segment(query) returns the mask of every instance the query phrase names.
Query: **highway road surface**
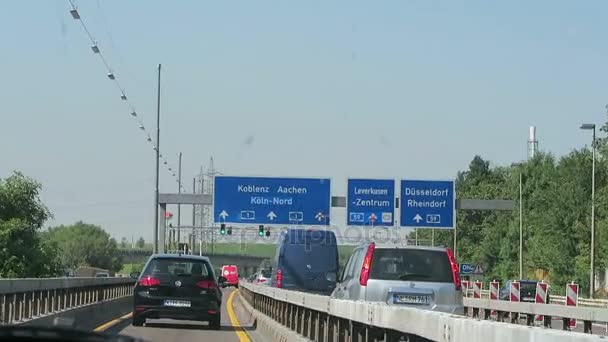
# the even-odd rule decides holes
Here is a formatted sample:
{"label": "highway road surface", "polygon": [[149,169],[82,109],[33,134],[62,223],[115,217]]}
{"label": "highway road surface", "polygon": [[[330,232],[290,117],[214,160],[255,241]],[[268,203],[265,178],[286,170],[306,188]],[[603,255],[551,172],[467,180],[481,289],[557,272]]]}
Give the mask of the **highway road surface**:
{"label": "highway road surface", "polygon": [[131,325],[131,315],[129,314],[100,326],[95,330],[113,334],[125,335],[153,342],[160,341],[168,342],[177,341],[183,342],[188,341],[210,341],[233,342],[247,342],[251,341],[262,342],[267,341],[252,329],[253,322],[249,314],[245,313],[239,303],[241,298],[233,288],[223,289],[222,318],[222,326],[220,330],[213,330],[209,329],[206,322],[171,320],[150,320],[142,327],[135,327]]}

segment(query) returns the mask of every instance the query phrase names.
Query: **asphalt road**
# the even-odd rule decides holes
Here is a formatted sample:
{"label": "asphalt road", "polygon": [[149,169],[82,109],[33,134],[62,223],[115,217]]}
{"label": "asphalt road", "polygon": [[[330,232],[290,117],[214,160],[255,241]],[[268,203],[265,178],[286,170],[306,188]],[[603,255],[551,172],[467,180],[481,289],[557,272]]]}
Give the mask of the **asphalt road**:
{"label": "asphalt road", "polygon": [[[248,314],[246,314],[239,303],[240,297],[236,291],[232,288],[228,288],[223,290],[224,291],[222,307],[221,330],[211,330],[205,322],[173,320],[162,319],[158,320],[147,320],[146,324],[142,327],[135,327],[131,325],[131,320],[130,315],[123,317],[120,322],[116,324],[104,331],[111,334],[117,334],[129,336],[153,342],[158,341],[168,342],[175,341],[210,341],[233,342],[265,341],[262,337],[257,335],[252,328],[252,321]],[[230,310],[228,306],[232,306]]]}

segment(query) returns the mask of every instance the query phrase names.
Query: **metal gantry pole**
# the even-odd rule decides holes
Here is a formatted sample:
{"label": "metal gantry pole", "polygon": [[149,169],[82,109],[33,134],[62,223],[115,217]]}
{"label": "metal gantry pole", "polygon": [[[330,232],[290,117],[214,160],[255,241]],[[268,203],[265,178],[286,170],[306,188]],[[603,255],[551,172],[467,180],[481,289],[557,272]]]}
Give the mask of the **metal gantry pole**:
{"label": "metal gantry pole", "polygon": [[593,128],[592,147],[592,192],[591,225],[591,242],[590,251],[591,249],[590,258],[590,298],[593,298],[595,286],[594,262],[595,254],[594,256],[595,248],[595,242],[594,244],[595,236],[595,150],[596,130],[594,124]]}
{"label": "metal gantry pole", "polygon": [[[196,225],[196,206],[194,203],[192,206],[192,226],[195,227]],[[193,194],[196,194],[196,177],[194,177],[193,180]]]}
{"label": "metal gantry pole", "polygon": [[161,87],[160,89],[161,81],[161,64],[158,64],[158,73],[157,96],[157,114],[156,147],[156,157],[155,178],[155,182],[154,217],[154,240],[153,251],[155,254],[158,253],[158,246],[159,242],[158,239],[159,205],[159,171],[160,149],[160,105]]}
{"label": "metal gantry pole", "polygon": [[519,241],[519,279],[523,279],[523,184],[522,180],[523,174],[522,170],[520,168],[519,181]]}
{"label": "metal gantry pole", "polygon": [[[180,236],[181,232],[181,206],[182,205],[178,204],[177,211],[177,241],[178,247],[181,240]],[[181,188],[182,162],[182,154],[183,153],[179,152],[178,157],[178,194],[181,194]]]}

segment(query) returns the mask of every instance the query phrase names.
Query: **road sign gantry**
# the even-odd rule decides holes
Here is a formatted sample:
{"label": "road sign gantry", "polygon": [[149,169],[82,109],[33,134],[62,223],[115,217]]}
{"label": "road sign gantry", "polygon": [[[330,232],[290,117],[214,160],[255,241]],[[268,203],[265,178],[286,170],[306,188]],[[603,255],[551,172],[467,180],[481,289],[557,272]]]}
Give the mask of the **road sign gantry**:
{"label": "road sign gantry", "polygon": [[349,179],[347,189],[347,225],[356,226],[394,226],[395,193],[395,180]]}
{"label": "road sign gantry", "polygon": [[330,179],[294,178],[242,177],[216,176],[215,180],[214,193],[214,222],[219,223],[264,224],[309,225],[330,225]]}
{"label": "road sign gantry", "polygon": [[453,180],[440,181],[426,180],[401,180],[401,189],[400,222],[402,227],[415,228],[427,228],[454,229],[456,216],[455,212],[456,208],[455,197],[455,184]]}

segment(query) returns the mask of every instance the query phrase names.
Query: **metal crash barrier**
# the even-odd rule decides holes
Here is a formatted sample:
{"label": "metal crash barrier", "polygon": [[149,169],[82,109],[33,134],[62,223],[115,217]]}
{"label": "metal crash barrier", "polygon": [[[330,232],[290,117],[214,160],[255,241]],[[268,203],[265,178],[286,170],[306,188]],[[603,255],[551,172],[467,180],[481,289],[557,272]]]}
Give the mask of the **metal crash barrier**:
{"label": "metal crash barrier", "polygon": [[[310,340],[318,341],[427,341],[474,342],[488,341],[503,342],[521,341],[574,342],[599,340],[601,336],[566,331],[476,319],[408,307],[402,307],[380,303],[332,299],[328,297],[300,292],[262,286],[241,282],[239,286],[242,296],[254,309],[255,313],[266,317]],[[546,307],[551,305],[518,303],[522,305],[538,305]],[[539,311],[538,314],[551,315],[551,312]],[[482,299],[477,299],[481,308],[484,304]],[[517,307],[518,312],[525,307]],[[469,301],[466,305],[475,305]],[[570,315],[564,310],[564,315]],[[506,310],[511,308],[500,308]]]}
{"label": "metal crash barrier", "polygon": [[132,290],[136,280],[128,278],[37,278],[35,279],[0,279],[0,324],[18,324],[34,319],[51,315],[71,309],[88,305],[116,299],[132,295]]}
{"label": "metal crash barrier", "polygon": [[526,314],[527,325],[534,325],[534,316],[543,316],[542,325],[546,327],[551,327],[552,318],[560,318],[563,323],[561,327],[564,330],[570,330],[571,326],[570,322],[574,320],[583,322],[583,328],[585,333],[592,333],[592,323],[600,322],[604,323],[608,322],[608,309],[603,308],[581,307],[577,307],[554,304],[544,304],[520,302],[513,302],[498,300],[468,298],[464,298],[465,313],[468,313],[469,309],[473,309],[473,314],[475,318],[492,319],[491,311],[495,311],[498,313],[496,317],[497,321],[504,321],[509,317],[512,324],[518,320],[519,315]]}

